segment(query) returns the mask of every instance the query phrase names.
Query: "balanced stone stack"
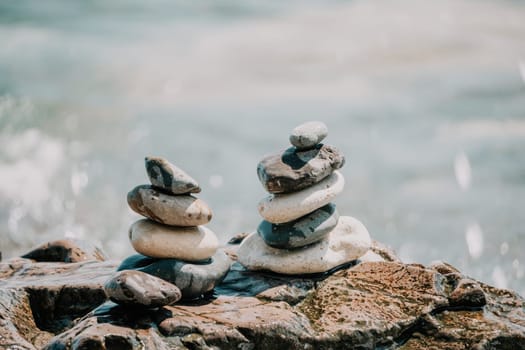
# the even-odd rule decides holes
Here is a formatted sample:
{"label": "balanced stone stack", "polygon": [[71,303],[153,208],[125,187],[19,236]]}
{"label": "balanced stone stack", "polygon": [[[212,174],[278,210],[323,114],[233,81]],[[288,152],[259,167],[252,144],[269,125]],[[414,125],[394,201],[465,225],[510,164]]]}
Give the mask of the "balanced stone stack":
{"label": "balanced stone stack", "polygon": [[[204,201],[191,195],[202,191],[197,182],[185,172],[163,158],[157,157],[146,157],[145,164],[151,185],[139,185],[128,193],[127,200],[131,209],[146,218],[136,221],[129,230],[129,237],[132,245],[138,254],[129,257],[123,261],[116,274],[106,285],[106,293],[117,303],[151,306],[145,301],[133,295],[140,295],[144,300],[145,289],[144,284],[141,293],[139,280],[152,287],[151,295],[160,294],[162,290],[170,290],[169,283],[181,290],[178,298],[193,299],[211,291],[225,276],[229,270],[231,261],[223,251],[218,249],[219,244],[216,234],[205,226],[212,219],[212,211]],[[151,280],[155,276],[163,280],[155,292],[155,283]],[[152,276],[130,277],[130,273],[146,273]],[[176,298],[167,298],[165,304],[173,303]],[[153,305],[158,306],[163,303],[157,300]],[[131,300],[125,298],[126,295],[132,295]]]}
{"label": "balanced stone stack", "polygon": [[361,222],[351,216],[340,216],[333,201],[344,189],[344,177],[338,170],[345,164],[344,156],[337,148],[320,143],[328,134],[326,124],[319,122],[308,122],[295,128],[290,136],[292,147],[278,153],[267,156],[257,166],[258,176],[263,186],[271,194],[259,203],[259,212],[264,219],[257,228],[257,232],[250,234],[242,243],[238,251],[238,261],[250,270],[268,270],[285,274],[304,274],[325,272],[345,263],[358,259],[370,249],[371,241],[368,231]]}

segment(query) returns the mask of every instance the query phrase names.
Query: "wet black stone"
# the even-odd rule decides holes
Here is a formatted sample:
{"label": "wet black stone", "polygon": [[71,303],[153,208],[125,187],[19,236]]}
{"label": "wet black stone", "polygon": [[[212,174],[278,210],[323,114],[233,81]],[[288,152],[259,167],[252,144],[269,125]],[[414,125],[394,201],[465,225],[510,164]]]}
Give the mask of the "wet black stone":
{"label": "wet black stone", "polygon": [[231,261],[227,255],[222,251],[218,251],[212,258],[202,262],[187,262],[176,259],[155,259],[139,254],[133,255],[124,260],[116,271],[127,270],[135,270],[144,272],[160,278],[177,286],[182,291],[182,298],[187,299],[199,298],[204,294],[210,292],[216,285],[222,281],[230,269]]}
{"label": "wet black stone", "polygon": [[274,224],[263,220],[258,227],[257,231],[266,244],[275,248],[290,249],[302,247],[322,240],[337,224],[339,216],[335,204],[329,203],[313,212],[291,222],[280,224]]}

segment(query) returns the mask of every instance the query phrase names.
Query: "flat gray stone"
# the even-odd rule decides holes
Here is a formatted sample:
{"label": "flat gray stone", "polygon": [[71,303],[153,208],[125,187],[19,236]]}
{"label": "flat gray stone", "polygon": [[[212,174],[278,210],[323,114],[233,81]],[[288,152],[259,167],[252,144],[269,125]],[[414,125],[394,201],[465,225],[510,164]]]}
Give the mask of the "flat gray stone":
{"label": "flat gray stone", "polygon": [[152,185],[170,193],[176,194],[199,193],[201,189],[196,181],[185,172],[162,157],[145,157],[145,165],[148,176]]}
{"label": "flat gray stone", "polygon": [[135,270],[144,272],[160,278],[177,286],[181,290],[183,299],[195,299],[213,290],[214,287],[222,281],[230,269],[231,261],[227,255],[222,251],[218,251],[212,258],[202,262],[194,262],[190,263],[175,259],[158,259],[152,258],[139,254],[133,255],[125,259],[118,268],[117,271],[126,270]]}
{"label": "flat gray stone", "polygon": [[111,300],[119,304],[126,305],[135,305],[147,307],[159,307],[172,304],[181,299],[181,290],[176,286],[159,278],[143,272],[132,270],[118,271],[104,286],[105,292]]}
{"label": "flat gray stone", "polygon": [[305,151],[298,151],[292,147],[280,152],[265,157],[257,166],[257,173],[260,181],[265,189],[270,193],[287,193],[299,191],[323,180],[335,170],[339,169],[344,166],[345,162],[344,155],[334,146],[318,144],[312,149]]}
{"label": "flat gray stone", "polygon": [[178,226],[196,226],[208,223],[212,217],[212,211],[206,202],[189,194],[181,195],[172,195],[166,194],[149,185],[139,185],[129,192],[127,196],[127,201],[131,209],[139,214],[159,223],[167,225]]}
{"label": "flat gray stone", "polygon": [[267,221],[263,220],[258,227],[257,231],[266,244],[274,248],[287,249],[291,249],[305,246],[322,240],[337,224],[339,216],[335,204],[331,203],[318,209],[313,212],[291,222],[280,224],[273,224]]}
{"label": "flat gray stone", "polygon": [[323,123],[319,121],[310,121],[302,124],[294,128],[289,138],[291,144],[299,150],[309,149],[320,143],[323,139],[327,136],[328,132],[327,126]]}

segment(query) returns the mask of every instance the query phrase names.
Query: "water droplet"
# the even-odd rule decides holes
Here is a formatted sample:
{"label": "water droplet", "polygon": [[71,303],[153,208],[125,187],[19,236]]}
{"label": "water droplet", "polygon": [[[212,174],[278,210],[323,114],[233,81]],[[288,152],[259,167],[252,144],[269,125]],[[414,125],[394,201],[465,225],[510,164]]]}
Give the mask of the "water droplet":
{"label": "water droplet", "polygon": [[481,229],[478,223],[471,223],[467,228],[465,233],[465,237],[469,253],[471,257],[475,259],[479,258],[482,254],[483,250],[483,234]]}
{"label": "water droplet", "polygon": [[514,259],[512,265],[514,269],[518,269],[520,265],[519,261],[518,259]]}
{"label": "water droplet", "polygon": [[507,242],[503,242],[500,246],[500,254],[502,255],[506,255],[509,250],[509,246]]}
{"label": "water droplet", "polygon": [[492,279],[494,284],[497,288],[501,288],[503,289],[507,288],[507,279],[503,270],[500,266],[496,266],[493,271],[492,274]]}
{"label": "water droplet", "polygon": [[461,190],[465,191],[469,189],[471,184],[471,169],[470,162],[467,156],[464,152],[461,152],[456,155],[454,162],[454,168],[456,180]]}
{"label": "water droplet", "polygon": [[83,189],[87,186],[89,178],[88,177],[87,173],[82,171],[74,170],[71,176],[71,185],[73,193],[76,196],[80,194]]}
{"label": "water droplet", "polygon": [[521,77],[524,82],[525,82],[525,62],[521,62],[518,64]]}

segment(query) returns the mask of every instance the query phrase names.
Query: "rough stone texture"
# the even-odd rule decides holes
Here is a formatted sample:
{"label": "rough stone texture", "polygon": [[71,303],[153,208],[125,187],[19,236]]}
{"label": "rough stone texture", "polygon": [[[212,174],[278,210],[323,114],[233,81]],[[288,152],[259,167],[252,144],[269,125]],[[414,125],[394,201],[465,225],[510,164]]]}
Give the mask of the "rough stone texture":
{"label": "rough stone texture", "polygon": [[127,196],[127,201],[131,209],[137,213],[150,219],[162,224],[178,226],[194,226],[206,224],[212,219],[212,211],[205,201],[190,195],[180,195],[176,196],[163,193],[151,186],[147,185],[139,185],[129,192]]}
{"label": "rough stone texture", "polygon": [[[281,275],[245,271],[238,264],[216,290],[217,294],[209,299],[152,309],[124,307],[105,301],[102,284],[114,271],[115,263],[93,261],[77,263],[36,263],[27,259],[15,259],[0,263],[0,349],[45,349],[49,350],[82,349],[245,349],[502,349],[525,349],[525,300],[514,292],[498,289],[479,282],[472,289],[472,280],[441,265],[429,268],[416,264],[404,264],[392,261],[363,263],[345,267],[331,274],[288,278]],[[472,306],[469,300],[456,295],[471,295],[470,291],[479,287],[485,296],[485,305]]]}
{"label": "rough stone texture", "polygon": [[319,144],[310,150],[304,151],[298,151],[293,147],[281,152],[267,156],[257,165],[257,173],[260,181],[265,189],[271,193],[286,193],[295,192],[308,187],[319,182],[344,165],[345,161],[344,155],[335,147],[332,146]]}
{"label": "rough stone texture", "polygon": [[322,122],[318,121],[310,121],[297,126],[292,131],[289,138],[291,144],[298,149],[308,149],[313,147],[322,141],[328,134],[328,129],[326,125]]}
{"label": "rough stone texture", "polygon": [[143,272],[131,270],[118,271],[111,279],[107,281],[104,287],[106,293],[111,300],[119,304],[126,305],[138,305],[146,307],[158,307],[172,304],[181,299],[181,292],[179,288],[174,285],[159,278]]}
{"label": "rough stone texture", "polygon": [[264,220],[258,226],[257,231],[266,244],[274,248],[287,249],[291,249],[305,246],[322,240],[337,224],[339,216],[334,204],[331,203],[315,211],[289,223],[277,224],[273,224]]}
{"label": "rough stone texture", "polygon": [[107,259],[105,254],[102,249],[86,241],[75,239],[63,239],[55,241],[49,242],[40,245],[21,257],[41,262],[62,262],[71,263],[89,260],[94,260],[103,261]]}
{"label": "rough stone texture", "polygon": [[216,285],[222,281],[230,269],[231,261],[227,255],[223,251],[219,251],[210,259],[206,261],[189,263],[175,259],[156,259],[139,254],[133,255],[124,260],[117,270],[136,270],[144,272],[160,278],[175,285],[181,290],[183,298],[188,299],[197,298],[213,290]]}
{"label": "rough stone texture", "polygon": [[145,157],[145,163],[146,171],[152,185],[169,193],[176,194],[199,193],[201,189],[196,181],[185,172],[162,157]]}

